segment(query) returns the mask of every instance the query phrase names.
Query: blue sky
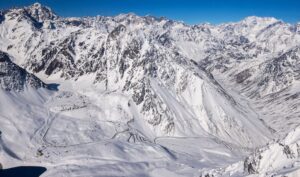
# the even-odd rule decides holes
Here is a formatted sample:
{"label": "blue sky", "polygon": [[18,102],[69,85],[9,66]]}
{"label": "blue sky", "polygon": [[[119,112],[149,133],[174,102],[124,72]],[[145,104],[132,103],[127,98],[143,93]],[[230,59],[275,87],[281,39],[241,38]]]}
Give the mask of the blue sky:
{"label": "blue sky", "polygon": [[[201,0],[38,0],[41,4],[49,6],[60,16],[87,16],[106,15],[104,16],[116,15],[122,13],[132,12],[139,15],[146,15],[163,16],[171,19],[183,21],[189,24],[196,24],[206,22],[217,24],[225,22],[238,21],[248,16],[251,16],[274,17],[290,23],[300,22],[300,0],[205,0],[207,1]],[[25,6],[38,1],[36,0],[0,0],[0,9],[6,9],[15,6]]]}

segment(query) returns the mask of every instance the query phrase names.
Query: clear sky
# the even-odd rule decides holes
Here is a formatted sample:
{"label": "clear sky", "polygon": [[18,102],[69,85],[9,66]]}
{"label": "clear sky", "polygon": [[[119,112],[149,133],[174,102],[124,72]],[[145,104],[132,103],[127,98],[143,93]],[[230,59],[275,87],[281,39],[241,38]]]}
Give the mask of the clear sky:
{"label": "clear sky", "polygon": [[[163,16],[175,20],[183,21],[189,24],[195,24],[207,22],[215,24],[226,22],[238,21],[248,16],[274,17],[290,23],[300,22],[300,0],[40,0],[37,2],[50,7],[60,16],[91,16],[102,15],[109,16],[124,13],[132,12],[138,15],[144,15]],[[0,0],[0,9],[6,9],[15,6],[21,6],[30,5],[38,0]]]}

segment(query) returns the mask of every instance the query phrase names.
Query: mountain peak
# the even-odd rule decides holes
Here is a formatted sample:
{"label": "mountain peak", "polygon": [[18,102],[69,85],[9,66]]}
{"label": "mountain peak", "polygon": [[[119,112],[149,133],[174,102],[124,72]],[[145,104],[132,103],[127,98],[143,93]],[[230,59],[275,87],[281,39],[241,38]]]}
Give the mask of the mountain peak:
{"label": "mountain peak", "polygon": [[126,20],[134,20],[140,18],[140,17],[136,15],[137,14],[130,12],[132,13],[123,13],[116,16],[114,18],[119,21]]}
{"label": "mountain peak", "polygon": [[281,21],[273,17],[262,17],[254,16],[250,16],[248,17],[247,17],[240,22],[250,24],[266,23],[274,23],[279,21]]}
{"label": "mountain peak", "polygon": [[51,8],[44,6],[41,4],[37,2],[25,8],[31,16],[37,20],[38,22],[42,22],[46,20],[53,20],[57,18],[57,16],[51,9]]}
{"label": "mountain peak", "polygon": [[42,8],[42,4],[38,2],[37,2],[32,5],[30,6],[38,8]]}

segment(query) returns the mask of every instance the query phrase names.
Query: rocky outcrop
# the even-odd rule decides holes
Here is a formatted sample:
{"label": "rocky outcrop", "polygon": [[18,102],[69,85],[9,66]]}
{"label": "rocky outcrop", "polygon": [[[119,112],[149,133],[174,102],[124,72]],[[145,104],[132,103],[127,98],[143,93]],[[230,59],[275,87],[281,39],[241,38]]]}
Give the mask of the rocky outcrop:
{"label": "rocky outcrop", "polygon": [[0,50],[0,85],[2,89],[9,91],[21,91],[25,89],[27,87],[35,88],[35,89],[43,87],[43,88],[47,88],[48,86],[32,74],[29,73],[24,69],[20,67],[11,61],[7,53],[1,52]]}
{"label": "rocky outcrop", "polygon": [[4,13],[4,11],[3,13],[0,9],[0,24],[5,20]]}

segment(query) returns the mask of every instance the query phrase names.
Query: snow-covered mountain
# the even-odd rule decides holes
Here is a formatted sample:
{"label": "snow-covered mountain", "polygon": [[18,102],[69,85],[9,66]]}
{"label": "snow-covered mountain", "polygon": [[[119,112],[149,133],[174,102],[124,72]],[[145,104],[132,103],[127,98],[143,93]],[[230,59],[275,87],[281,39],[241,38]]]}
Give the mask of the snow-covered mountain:
{"label": "snow-covered mountain", "polygon": [[[298,106],[299,55],[300,29],[298,24],[292,25],[273,18],[249,17],[239,22],[216,25],[205,24],[190,26],[180,22],[149,16],[141,17],[134,14],[123,14],[113,17],[104,17],[64,18],[57,15],[49,8],[36,3],[28,7],[0,10],[0,82],[1,86],[0,127],[2,134],[1,146],[3,150],[1,161],[5,168],[21,164],[42,164],[48,169],[45,176],[125,176],[197,176],[214,173],[228,177],[228,165],[241,163],[248,156],[245,163],[252,164],[249,159],[257,155],[248,155],[258,148],[267,149],[272,139],[283,138],[298,126],[300,113]],[[270,172],[278,174],[283,172],[252,165],[250,171],[260,175]],[[249,170],[235,172],[237,167],[231,172],[237,176],[248,176]],[[16,136],[20,137],[20,142],[14,141]],[[218,167],[226,171],[215,171]],[[271,154],[279,151],[267,151]],[[59,90],[53,89],[56,84]]]}

